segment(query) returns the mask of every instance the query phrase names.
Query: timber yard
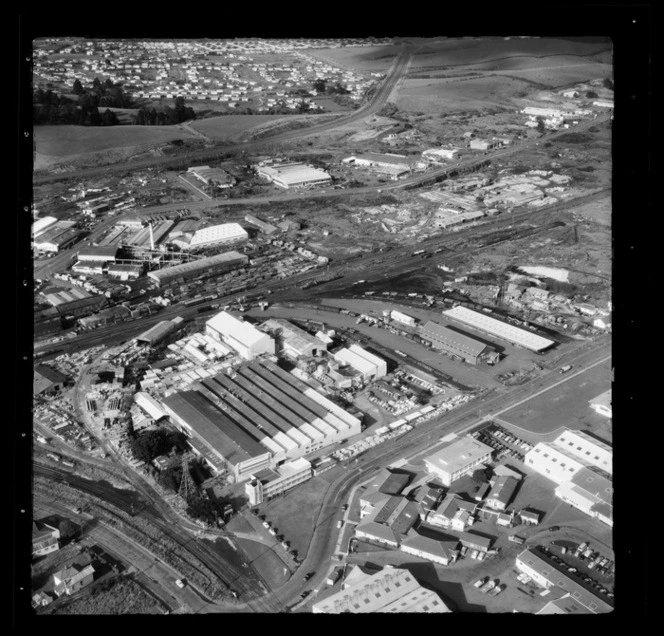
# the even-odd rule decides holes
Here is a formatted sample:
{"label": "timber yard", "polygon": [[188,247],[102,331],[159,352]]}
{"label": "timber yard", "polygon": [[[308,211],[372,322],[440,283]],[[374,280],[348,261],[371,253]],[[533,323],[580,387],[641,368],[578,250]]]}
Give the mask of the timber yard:
{"label": "timber yard", "polygon": [[166,40],[38,39],[33,42],[34,168],[29,216],[34,326],[32,541],[30,605],[34,614],[443,613],[605,614],[614,610],[615,553],[613,544],[611,214],[612,46],[602,38],[439,38]]}

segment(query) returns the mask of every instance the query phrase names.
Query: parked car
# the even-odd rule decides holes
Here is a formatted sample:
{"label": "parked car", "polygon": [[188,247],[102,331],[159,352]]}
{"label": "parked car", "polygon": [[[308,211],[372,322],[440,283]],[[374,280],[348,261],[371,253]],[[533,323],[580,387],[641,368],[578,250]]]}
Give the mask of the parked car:
{"label": "parked car", "polygon": [[482,578],[477,580],[474,584],[474,587],[479,588],[487,582],[489,577],[486,576]]}
{"label": "parked car", "polygon": [[506,587],[506,584],[500,584],[493,588],[489,593],[490,596],[496,596],[502,592]]}

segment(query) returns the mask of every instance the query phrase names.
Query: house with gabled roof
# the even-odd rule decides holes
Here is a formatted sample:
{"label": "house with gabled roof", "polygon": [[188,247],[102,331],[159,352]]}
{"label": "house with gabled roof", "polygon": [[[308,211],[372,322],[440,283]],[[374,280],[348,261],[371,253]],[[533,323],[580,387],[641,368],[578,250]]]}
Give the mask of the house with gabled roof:
{"label": "house with gabled roof", "polygon": [[83,566],[74,563],[73,565],[66,567],[53,575],[54,583],[55,584],[54,591],[57,596],[61,596],[65,594],[70,595],[93,582],[94,578],[94,567],[90,564]]}
{"label": "house with gabled roof", "polygon": [[59,548],[60,531],[54,527],[42,522],[33,521],[32,546],[32,552],[33,556],[42,556],[58,550]]}

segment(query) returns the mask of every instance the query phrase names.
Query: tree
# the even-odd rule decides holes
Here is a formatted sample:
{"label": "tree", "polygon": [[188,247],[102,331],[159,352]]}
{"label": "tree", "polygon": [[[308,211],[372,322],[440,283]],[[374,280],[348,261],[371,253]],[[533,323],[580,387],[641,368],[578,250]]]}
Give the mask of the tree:
{"label": "tree", "polygon": [[318,79],[313,82],[313,89],[317,91],[318,92],[325,92],[326,90],[326,81],[323,79]]}
{"label": "tree", "polygon": [[218,510],[216,504],[209,500],[201,497],[199,497],[190,501],[188,508],[186,510],[187,514],[192,517],[198,519],[207,523],[212,524],[216,522],[218,514]]}
{"label": "tree", "polygon": [[75,523],[68,519],[64,519],[58,523],[58,529],[60,533],[60,538],[63,543],[68,541],[76,536],[80,533],[81,528]]}
{"label": "tree", "polygon": [[146,431],[134,439],[131,444],[131,450],[137,460],[148,462],[169,451],[171,445],[166,432],[161,428],[156,430]]}
{"label": "tree", "polygon": [[84,91],[82,84],[78,78],[74,82],[72,92],[76,95],[81,95]]}
{"label": "tree", "polygon": [[609,78],[605,78],[603,81],[603,87],[609,90],[614,91],[614,85],[613,81]]}
{"label": "tree", "polygon": [[474,483],[479,485],[486,482],[488,480],[488,476],[486,470],[482,469],[476,469],[472,474],[472,480]]}
{"label": "tree", "polygon": [[587,91],[585,96],[589,99],[596,98],[598,97],[598,94],[594,91],[591,90]]}
{"label": "tree", "polygon": [[537,117],[537,125],[536,130],[541,133],[544,133],[545,129],[545,123],[543,118],[541,117]]}
{"label": "tree", "polygon": [[104,126],[112,126],[119,124],[118,119],[114,112],[113,112],[108,109],[106,109],[102,115],[101,120],[101,124]]}

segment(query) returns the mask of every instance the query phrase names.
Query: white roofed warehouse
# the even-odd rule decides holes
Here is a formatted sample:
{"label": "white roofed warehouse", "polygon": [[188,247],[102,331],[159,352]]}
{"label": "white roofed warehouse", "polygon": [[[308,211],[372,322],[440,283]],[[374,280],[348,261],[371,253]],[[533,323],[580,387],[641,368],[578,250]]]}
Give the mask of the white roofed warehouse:
{"label": "white roofed warehouse", "polygon": [[384,377],[387,373],[387,366],[384,360],[368,352],[359,346],[354,344],[347,348],[343,348],[333,354],[334,359],[342,365],[347,365],[359,372],[365,382]]}
{"label": "white roofed warehouse", "polygon": [[249,234],[237,223],[227,223],[202,228],[195,231],[188,246],[191,249],[215,244],[230,243],[247,240]]}
{"label": "white roofed warehouse", "polygon": [[302,163],[289,163],[272,166],[262,166],[257,169],[257,174],[267,179],[276,185],[287,189],[290,188],[326,184],[331,183],[331,178],[329,174],[322,170],[308,166]]}
{"label": "white roofed warehouse", "polygon": [[273,337],[249,323],[239,319],[229,313],[222,311],[207,321],[205,333],[216,340],[231,347],[245,359],[251,360],[262,353],[275,354],[275,343]]}
{"label": "white roofed warehouse", "polygon": [[481,467],[491,461],[492,448],[482,443],[470,436],[464,436],[424,459],[424,462],[428,472],[439,477],[443,485],[448,486],[453,482]]}
{"label": "white roofed warehouse", "polygon": [[537,352],[542,351],[552,346],[555,342],[526,330],[509,324],[486,315],[461,306],[458,306],[442,312],[445,317],[455,320],[480,331],[512,343],[518,346]]}

